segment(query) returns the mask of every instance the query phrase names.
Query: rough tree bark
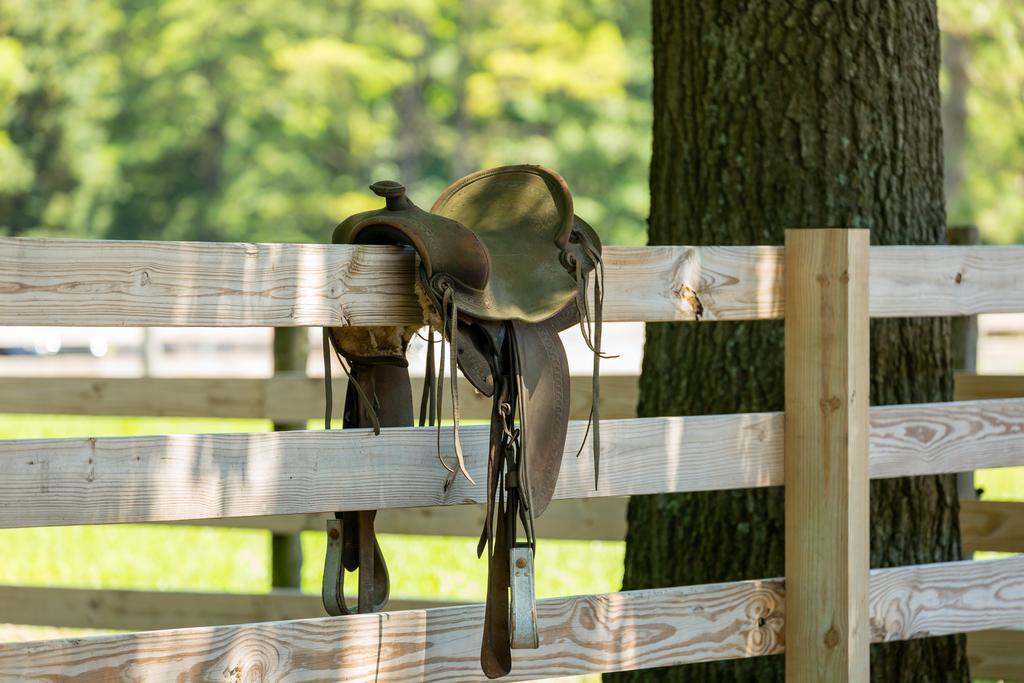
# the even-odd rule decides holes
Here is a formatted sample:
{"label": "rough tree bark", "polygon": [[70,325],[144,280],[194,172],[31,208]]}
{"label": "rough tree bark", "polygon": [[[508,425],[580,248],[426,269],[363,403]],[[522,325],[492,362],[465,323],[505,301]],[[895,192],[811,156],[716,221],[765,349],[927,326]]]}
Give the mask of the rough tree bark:
{"label": "rough tree bark", "polygon": [[[935,0],[885,0],[830,3],[807,0],[692,1],[654,0],[654,148],[651,169],[650,244],[782,244],[784,227],[870,228],[874,244],[930,244],[944,241],[945,226],[939,84],[939,33]],[[630,504],[624,588],[658,587],[783,575],[783,501],[781,488],[633,498]],[[648,325],[638,414],[646,416],[777,410],[783,409],[782,324],[773,322]],[[871,565],[881,567],[960,559],[958,503],[954,476],[872,482]],[[952,400],[948,319],[899,319],[871,322],[873,404]],[[962,636],[872,646],[872,679],[882,681],[967,681],[968,676]],[[781,656],[622,674],[611,678],[633,681],[766,681],[782,679]]]}

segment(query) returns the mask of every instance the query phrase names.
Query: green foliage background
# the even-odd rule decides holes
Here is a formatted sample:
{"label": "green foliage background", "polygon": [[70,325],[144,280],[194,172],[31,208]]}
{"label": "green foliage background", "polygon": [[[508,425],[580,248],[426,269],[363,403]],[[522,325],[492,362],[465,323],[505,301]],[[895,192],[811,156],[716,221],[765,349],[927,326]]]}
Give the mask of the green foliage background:
{"label": "green foliage background", "polygon": [[[396,178],[406,183],[417,201],[427,207],[449,181],[476,168],[519,162],[543,163],[565,174],[576,196],[578,212],[596,226],[608,243],[643,244],[646,231],[651,114],[650,12],[647,0],[305,0],[296,3],[267,0],[0,0],[0,235],[261,241],[324,241],[338,219],[379,203],[364,189],[373,179]],[[1024,3],[1008,0],[941,0],[943,30],[970,38],[969,139],[964,161],[967,181],[950,203],[950,222],[980,224],[988,241],[1022,241],[1024,231]]]}
{"label": "green foliage background", "polygon": [[[1019,0],[939,0],[940,25],[944,33],[962,36],[968,44],[967,136],[965,152],[963,156],[964,186],[955,196],[947,197],[948,224],[977,224],[981,230],[984,241],[996,243],[1024,243],[1024,3]],[[943,74],[943,88],[948,91],[947,74]]]}
{"label": "green foliage background", "polygon": [[373,179],[398,178],[408,185],[415,200],[428,207],[449,181],[476,168],[518,162],[542,163],[559,169],[574,190],[578,212],[599,227],[607,240],[642,244],[645,231],[650,125],[649,7],[644,1],[388,0],[221,1],[197,0],[1,0],[0,11],[0,231],[10,234],[129,238],[267,241],[324,241],[339,218],[380,203],[365,188]]}

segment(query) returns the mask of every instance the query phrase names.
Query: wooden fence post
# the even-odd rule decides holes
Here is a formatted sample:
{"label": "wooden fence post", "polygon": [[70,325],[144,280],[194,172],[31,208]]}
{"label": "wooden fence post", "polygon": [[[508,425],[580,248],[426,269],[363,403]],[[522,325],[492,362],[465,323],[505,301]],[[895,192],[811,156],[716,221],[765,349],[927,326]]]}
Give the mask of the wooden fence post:
{"label": "wooden fence post", "polygon": [[869,234],[868,230],[812,229],[785,231],[785,525],[786,619],[786,681],[793,682],[869,680],[868,572],[869,508],[868,438],[869,422]]}
{"label": "wooden fence post", "polygon": [[[301,588],[302,555],[301,533],[292,534],[272,534],[271,545],[271,580],[273,588]],[[308,329],[303,327],[274,328],[273,345],[274,375],[305,375],[308,352]],[[305,420],[297,422],[273,422],[274,431],[303,430],[307,427]]]}

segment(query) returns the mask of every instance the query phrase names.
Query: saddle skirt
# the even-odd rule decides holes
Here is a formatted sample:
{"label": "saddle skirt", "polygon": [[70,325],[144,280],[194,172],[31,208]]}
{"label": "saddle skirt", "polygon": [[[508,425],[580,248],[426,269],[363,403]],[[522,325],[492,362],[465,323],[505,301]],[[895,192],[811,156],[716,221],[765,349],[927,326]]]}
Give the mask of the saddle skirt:
{"label": "saddle skirt", "polygon": [[[460,444],[456,366],[478,392],[493,399],[486,479],[487,513],[477,553],[489,555],[488,590],[481,654],[482,669],[489,678],[499,677],[511,671],[511,648],[539,646],[533,594],[534,519],[544,511],[553,495],[564,453],[569,413],[569,372],[559,331],[580,322],[594,355],[594,401],[591,418],[596,477],[599,444],[597,411],[603,281],[600,240],[593,229],[573,213],[572,196],[564,180],[555,172],[539,166],[519,165],[479,171],[453,183],[427,212],[414,205],[398,182],[382,181],[370,187],[387,202],[384,208],[354,215],[336,227],[333,243],[405,245],[414,249],[418,258],[416,289],[429,330],[426,375],[420,406],[420,425],[439,425],[444,401],[445,366],[449,369],[453,427],[451,455],[442,454],[439,439],[437,456],[452,478],[459,472],[472,482]],[[421,325],[325,329],[325,367],[330,368],[328,352],[333,346],[350,378],[345,404],[344,427],[410,426],[414,421],[406,349]],[[361,567],[359,611],[380,609],[387,600],[387,572],[372,530],[373,512],[339,513],[329,526],[337,552],[329,552],[324,580],[324,604],[330,614],[348,613],[342,594],[344,570]],[[591,273],[596,271],[592,301],[587,291]],[[326,420],[330,428],[330,377]]]}

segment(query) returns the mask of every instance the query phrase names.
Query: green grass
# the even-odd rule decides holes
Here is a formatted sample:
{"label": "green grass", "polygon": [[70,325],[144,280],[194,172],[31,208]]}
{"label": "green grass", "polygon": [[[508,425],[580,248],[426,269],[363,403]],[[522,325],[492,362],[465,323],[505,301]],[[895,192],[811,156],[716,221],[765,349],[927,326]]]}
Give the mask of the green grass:
{"label": "green grass", "polygon": [[[148,525],[103,526],[0,530],[0,544],[5,551],[0,562],[0,584],[45,585],[85,588],[151,589],[177,591],[264,592],[270,590],[269,557],[270,533],[256,530]],[[393,596],[482,601],[486,577],[485,561],[476,559],[474,538],[382,535],[381,542],[393,583]],[[623,543],[543,540],[537,558],[539,597],[617,590],[621,579]],[[322,532],[304,532],[302,590],[319,593],[326,541]]]}

